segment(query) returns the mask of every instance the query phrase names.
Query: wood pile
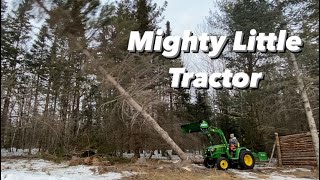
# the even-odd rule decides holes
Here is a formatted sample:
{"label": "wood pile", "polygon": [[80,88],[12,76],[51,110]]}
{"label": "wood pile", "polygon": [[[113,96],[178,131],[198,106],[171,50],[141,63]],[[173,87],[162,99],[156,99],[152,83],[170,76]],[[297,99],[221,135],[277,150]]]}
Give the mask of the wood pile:
{"label": "wood pile", "polygon": [[298,134],[283,136],[279,136],[282,165],[288,165],[307,166],[317,166],[315,152],[313,147],[312,138],[310,133],[300,133],[302,134]]}

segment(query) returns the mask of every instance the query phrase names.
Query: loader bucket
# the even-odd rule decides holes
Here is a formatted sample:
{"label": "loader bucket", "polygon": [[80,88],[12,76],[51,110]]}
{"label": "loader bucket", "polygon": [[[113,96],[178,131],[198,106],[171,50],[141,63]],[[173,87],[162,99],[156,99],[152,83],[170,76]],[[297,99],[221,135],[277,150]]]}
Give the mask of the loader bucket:
{"label": "loader bucket", "polygon": [[200,126],[201,122],[200,120],[200,122],[196,122],[183,125],[181,125],[181,129],[183,133],[190,133],[197,132],[201,132]]}

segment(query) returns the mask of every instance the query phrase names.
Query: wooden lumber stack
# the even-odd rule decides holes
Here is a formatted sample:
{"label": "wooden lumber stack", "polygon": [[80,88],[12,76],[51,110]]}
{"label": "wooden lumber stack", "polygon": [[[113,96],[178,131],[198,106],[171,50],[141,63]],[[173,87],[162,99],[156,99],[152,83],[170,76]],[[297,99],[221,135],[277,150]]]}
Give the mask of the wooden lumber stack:
{"label": "wooden lumber stack", "polygon": [[300,133],[302,134],[298,134],[283,136],[279,136],[281,155],[282,165],[288,165],[307,166],[317,166],[315,153],[312,142],[311,134],[309,133]]}

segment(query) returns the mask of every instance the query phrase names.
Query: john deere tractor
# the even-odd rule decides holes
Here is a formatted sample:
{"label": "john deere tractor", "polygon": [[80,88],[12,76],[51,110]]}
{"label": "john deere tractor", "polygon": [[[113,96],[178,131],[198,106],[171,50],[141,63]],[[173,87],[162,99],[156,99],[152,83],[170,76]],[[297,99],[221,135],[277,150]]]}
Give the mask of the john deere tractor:
{"label": "john deere tractor", "polygon": [[[221,129],[209,126],[206,121],[199,121],[201,122],[192,123],[180,126],[184,133],[190,133],[201,132],[210,140],[210,145],[206,149],[204,155],[204,166],[208,168],[212,168],[216,166],[219,170],[227,170],[229,167],[245,169],[253,169],[255,163],[255,159],[253,154],[247,147],[242,147],[238,144],[235,150],[231,150],[228,142],[222,130]],[[218,141],[220,143],[215,143]]]}

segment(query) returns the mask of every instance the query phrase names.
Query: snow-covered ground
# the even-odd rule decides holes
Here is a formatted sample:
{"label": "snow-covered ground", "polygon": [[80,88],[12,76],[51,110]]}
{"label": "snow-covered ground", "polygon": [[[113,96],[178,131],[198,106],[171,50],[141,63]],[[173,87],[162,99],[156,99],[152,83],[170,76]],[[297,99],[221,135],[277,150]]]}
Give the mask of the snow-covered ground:
{"label": "snow-covered ground", "polygon": [[52,162],[40,159],[29,160],[15,159],[11,159],[1,163],[1,180],[42,180],[46,179],[51,180],[107,180],[113,180],[120,179],[123,177],[128,177],[136,174],[136,172],[132,172],[124,171],[120,173],[116,172],[109,172],[102,174],[98,174],[98,166],[88,166],[82,165],[74,166],[70,166],[66,163],[57,164]]}
{"label": "snow-covered ground", "polygon": [[[42,180],[46,179],[51,180],[100,180],[115,180],[120,179],[124,177],[128,177],[137,175],[139,173],[132,171],[120,171],[116,172],[110,171],[103,173],[99,173],[99,166],[89,166],[83,165],[73,166],[69,166],[67,162],[59,164],[53,162],[40,159],[33,159],[29,160],[25,159],[18,159],[7,159],[5,160],[7,161],[1,162],[1,180]],[[285,168],[279,169],[275,167],[266,167],[258,166],[253,170],[249,171],[245,171],[236,169],[230,169],[226,172],[229,174],[233,174],[237,177],[243,179],[252,179],[257,180],[261,179],[270,180],[312,180],[312,170],[304,168]],[[205,171],[209,170],[202,166],[193,164],[194,165],[185,169],[192,172],[194,168],[201,169]],[[294,173],[305,173],[304,177],[297,177]],[[140,173],[144,174],[143,169],[142,170]]]}
{"label": "snow-covered ground", "polygon": [[[29,149],[24,150],[12,148],[9,150],[1,149],[1,157],[7,158],[5,162],[1,162],[1,180],[41,180],[45,179],[54,180],[85,180],[96,179],[113,180],[120,179],[123,177],[130,177],[138,174],[137,172],[121,171],[114,172],[112,171],[99,174],[99,166],[89,166],[83,165],[73,166],[69,166],[68,162],[64,162],[60,164],[40,159],[33,159],[29,160],[20,158],[10,158],[13,157],[21,157],[29,155]],[[256,165],[254,170],[246,171],[235,169],[229,169],[227,172],[236,176],[242,179],[250,179],[281,180],[310,180],[315,179],[315,173],[313,170],[305,168],[278,168],[274,166],[268,167],[265,165]],[[169,152],[173,160],[163,160],[168,158],[164,157],[160,153],[156,152],[152,155],[152,159],[163,159],[159,161],[171,161],[174,163],[179,161],[179,157],[177,155],[173,155]],[[207,170],[204,166],[193,164],[192,168]],[[201,156],[197,153],[186,153],[190,156],[201,158]],[[134,155],[132,154],[123,153],[124,157],[130,158]],[[38,149],[31,149],[31,154],[35,154],[38,153]],[[151,155],[145,152],[140,157],[148,157]],[[188,168],[187,171],[193,171]],[[139,171],[139,174],[144,173]]]}

